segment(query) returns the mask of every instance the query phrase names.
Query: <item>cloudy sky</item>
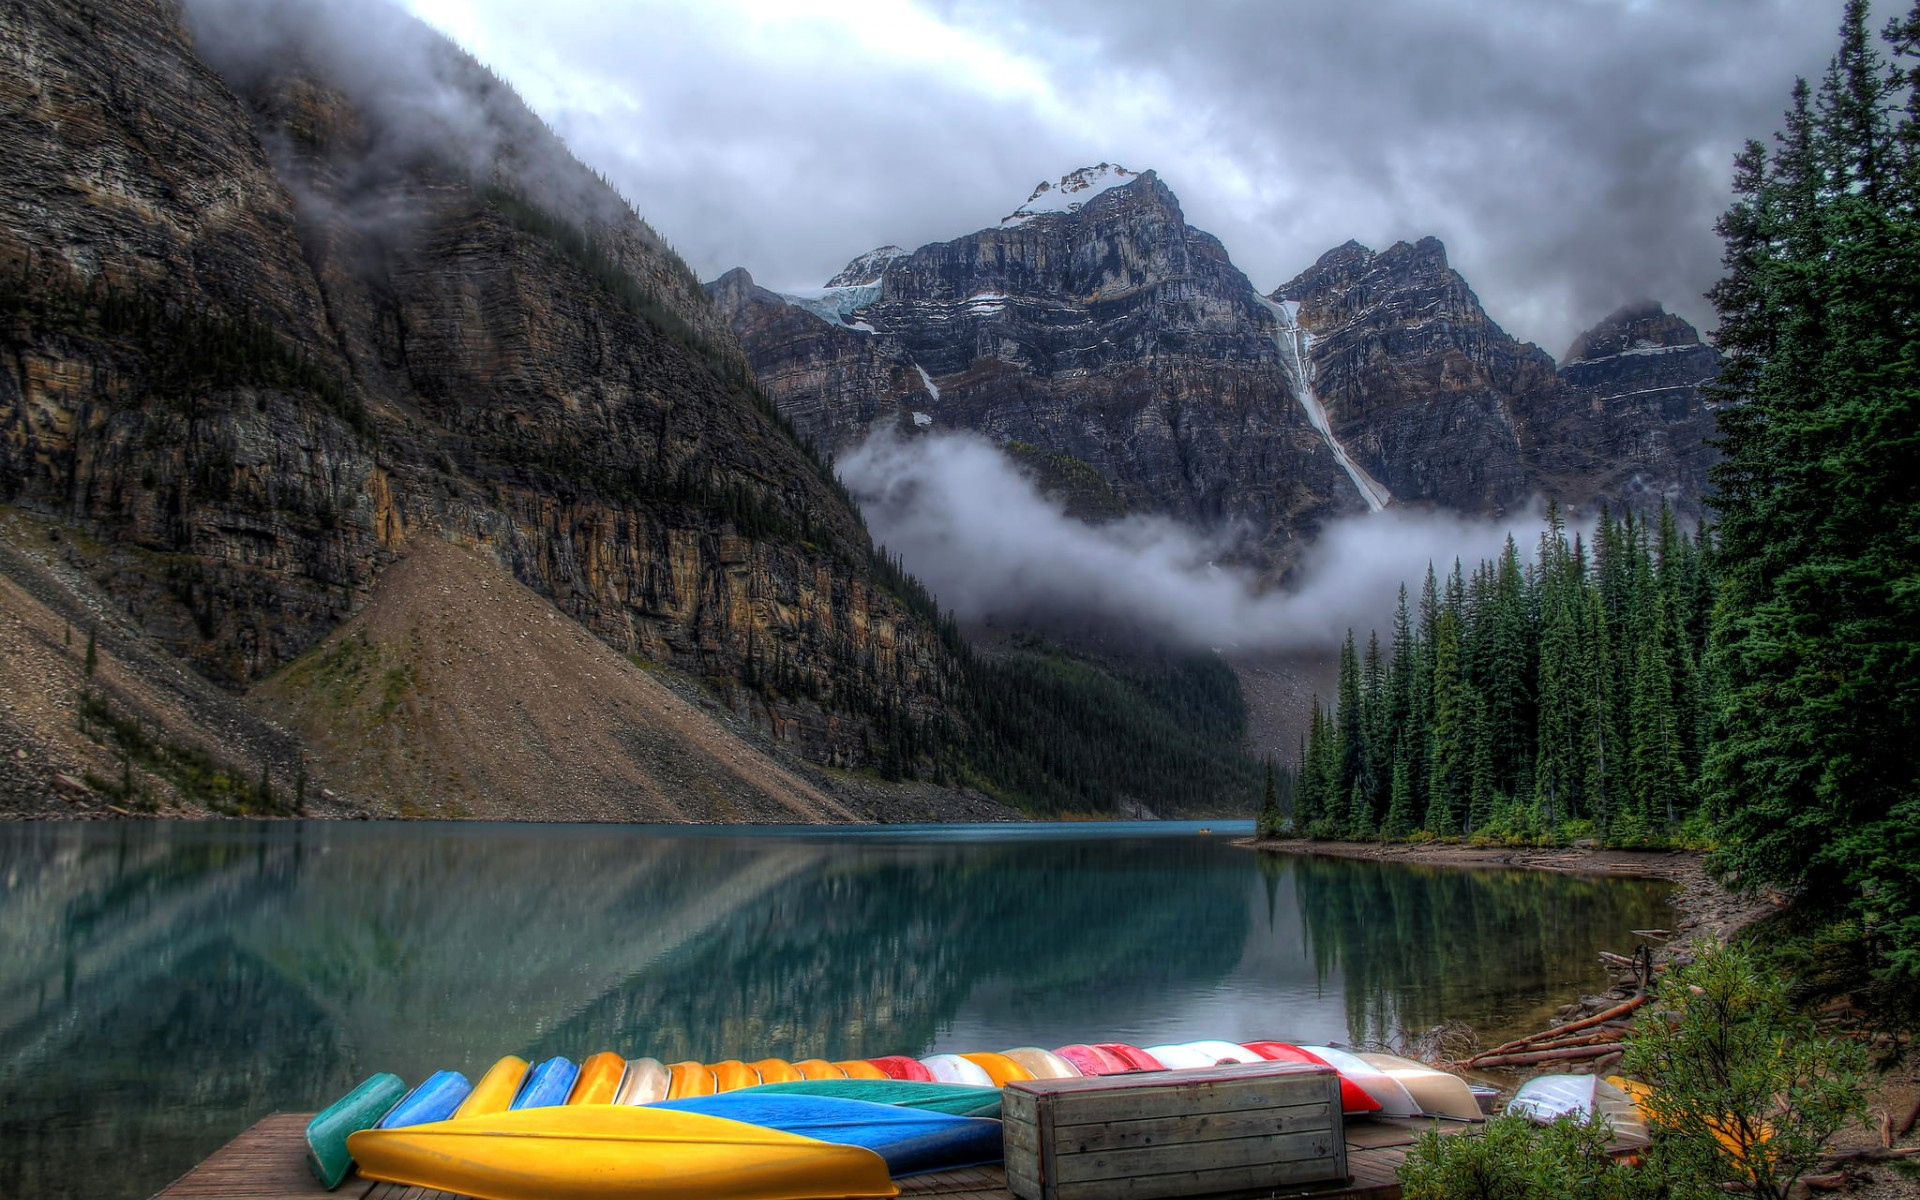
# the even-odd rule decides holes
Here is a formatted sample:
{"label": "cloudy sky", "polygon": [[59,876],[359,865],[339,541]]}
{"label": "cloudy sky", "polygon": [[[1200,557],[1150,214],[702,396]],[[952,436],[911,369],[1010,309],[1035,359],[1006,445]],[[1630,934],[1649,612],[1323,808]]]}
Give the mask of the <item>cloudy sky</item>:
{"label": "cloudy sky", "polygon": [[1180,197],[1189,222],[1217,234],[1257,286],[1270,290],[1349,237],[1380,248],[1397,239],[1437,234],[1499,322],[1559,355],[1575,333],[1624,301],[1649,295],[1704,325],[1711,313],[1699,296],[1719,274],[1712,220],[1725,205],[1730,159],[1745,137],[1771,135],[1795,74],[1819,75],[1834,45],[1840,0],[1264,0],[548,0],[401,0],[507,77],[589,164],[607,173],[706,279],[741,264],[770,287],[817,286],[855,254],[886,242],[912,247],[998,223],[1041,180],[1102,160],[1157,171]]}

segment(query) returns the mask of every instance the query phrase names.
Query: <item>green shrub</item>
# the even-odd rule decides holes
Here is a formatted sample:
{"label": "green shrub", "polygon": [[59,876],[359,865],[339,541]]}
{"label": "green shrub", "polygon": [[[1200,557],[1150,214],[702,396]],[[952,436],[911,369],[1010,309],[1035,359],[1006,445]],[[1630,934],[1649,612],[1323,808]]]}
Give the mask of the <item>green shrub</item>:
{"label": "green shrub", "polygon": [[1442,1136],[1436,1132],[1426,1133],[1409,1154],[1399,1171],[1405,1200],[1623,1200],[1663,1195],[1658,1176],[1608,1157],[1609,1128],[1602,1122],[1580,1123],[1565,1118],[1542,1127],[1521,1117],[1499,1117],[1489,1120],[1478,1135]]}

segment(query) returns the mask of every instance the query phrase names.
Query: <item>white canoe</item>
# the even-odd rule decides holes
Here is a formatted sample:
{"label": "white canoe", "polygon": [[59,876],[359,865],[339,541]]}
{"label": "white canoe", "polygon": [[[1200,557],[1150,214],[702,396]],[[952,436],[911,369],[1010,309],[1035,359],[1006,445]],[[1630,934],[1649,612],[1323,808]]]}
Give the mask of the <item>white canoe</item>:
{"label": "white canoe", "polygon": [[666,1099],[670,1082],[670,1072],[660,1060],[648,1057],[627,1060],[625,1073],[613,1102],[619,1105],[633,1105],[650,1104]]}
{"label": "white canoe", "polygon": [[1185,1043],[1186,1048],[1199,1051],[1211,1057],[1212,1061],[1209,1065],[1216,1065],[1230,1063],[1254,1063],[1264,1061],[1262,1057],[1241,1045],[1221,1040],[1202,1040]]}
{"label": "white canoe", "polygon": [[1319,1056],[1336,1069],[1342,1077],[1357,1085],[1380,1104],[1385,1116],[1409,1117],[1422,1115],[1422,1107],[1402,1083],[1351,1051],[1322,1046],[1302,1045],[1298,1048]]}
{"label": "white canoe", "polygon": [[977,1064],[955,1054],[936,1054],[920,1060],[937,1082],[987,1087],[996,1086],[988,1072]]}
{"label": "white canoe", "polygon": [[1449,1073],[1411,1059],[1389,1054],[1362,1052],[1355,1055],[1403,1085],[1425,1114],[1478,1122],[1485,1117],[1471,1089],[1465,1081]]}
{"label": "white canoe", "polygon": [[1053,1052],[1037,1047],[1019,1047],[1005,1050],[1001,1053],[1033,1074],[1036,1079],[1080,1077],[1081,1072],[1069,1062]]}
{"label": "white canoe", "polygon": [[1645,1119],[1628,1093],[1607,1080],[1595,1076],[1566,1074],[1536,1077],[1520,1087],[1505,1109],[1508,1114],[1521,1115],[1537,1123],[1547,1124],[1565,1115],[1587,1120],[1597,1115],[1608,1121],[1617,1139],[1645,1143],[1649,1136]]}
{"label": "white canoe", "polygon": [[1185,1044],[1168,1044],[1148,1047],[1146,1052],[1162,1063],[1166,1068],[1176,1070],[1209,1067],[1215,1065],[1214,1058]]}

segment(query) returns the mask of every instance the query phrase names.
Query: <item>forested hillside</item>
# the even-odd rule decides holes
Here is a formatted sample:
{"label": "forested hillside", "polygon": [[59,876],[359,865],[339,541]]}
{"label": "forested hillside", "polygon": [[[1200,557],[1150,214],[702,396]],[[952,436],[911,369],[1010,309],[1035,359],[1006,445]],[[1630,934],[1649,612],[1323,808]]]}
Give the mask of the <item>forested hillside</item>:
{"label": "forested hillside", "polygon": [[[1796,892],[1807,911],[1830,914],[1892,977],[1920,978],[1920,568],[1920,5],[1873,38],[1865,0],[1849,0],[1837,55],[1817,88],[1799,80],[1774,147],[1750,141],[1736,163],[1735,202],[1719,222],[1728,273],[1712,292],[1726,364],[1714,390],[1723,462],[1714,470],[1710,524],[1694,537],[1660,524],[1603,520],[1590,547],[1551,522],[1536,563],[1523,567],[1514,546],[1497,562],[1428,582],[1416,609],[1404,604],[1389,647],[1345,651],[1339,697],[1318,716],[1302,753],[1293,828],[1318,836],[1453,836],[1552,839],[1591,834],[1622,845],[1712,841],[1715,866],[1735,882]],[[1262,823],[1283,828],[1287,819],[1271,804]]]}

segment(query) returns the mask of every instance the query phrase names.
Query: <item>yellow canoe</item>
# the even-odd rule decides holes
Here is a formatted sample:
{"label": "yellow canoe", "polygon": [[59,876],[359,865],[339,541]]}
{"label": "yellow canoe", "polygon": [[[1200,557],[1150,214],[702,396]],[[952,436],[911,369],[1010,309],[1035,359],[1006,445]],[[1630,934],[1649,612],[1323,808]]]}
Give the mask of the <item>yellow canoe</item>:
{"label": "yellow canoe", "polygon": [[716,1093],[716,1083],[713,1073],[702,1063],[689,1060],[668,1065],[670,1080],[667,1095],[668,1100],[697,1096],[712,1095]]}
{"label": "yellow canoe", "polygon": [[483,1076],[453,1114],[452,1120],[506,1112],[529,1070],[529,1063],[523,1058],[510,1055],[498,1060]]}
{"label": "yellow canoe", "polygon": [[1031,1080],[1036,1078],[1035,1073],[1006,1054],[990,1052],[961,1053],[962,1058],[974,1063],[987,1072],[994,1086],[1002,1087],[1011,1082]]}
{"label": "yellow canoe", "polygon": [[880,1068],[865,1060],[844,1060],[831,1064],[843,1071],[846,1078],[874,1080],[891,1078]]}
{"label": "yellow canoe", "polygon": [[792,1064],[802,1077],[807,1080],[830,1079],[847,1079],[846,1071],[823,1059],[806,1059],[797,1061]]}
{"label": "yellow canoe", "polygon": [[589,1105],[516,1110],[480,1118],[433,1123],[401,1129],[362,1131],[351,1136],[347,1144],[363,1176],[485,1200],[596,1200],[640,1196],[653,1200],[801,1200],[805,1198],[872,1198],[897,1196],[884,1159],[872,1151],[703,1115],[648,1107]]}
{"label": "yellow canoe", "polygon": [[762,1083],[776,1083],[797,1082],[804,1078],[791,1062],[781,1059],[771,1058],[756,1061],[750,1064],[759,1074]]}
{"label": "yellow canoe", "polygon": [[1037,1047],[1017,1047],[1000,1052],[1007,1058],[1029,1071],[1034,1078],[1080,1078],[1081,1072],[1069,1062],[1053,1052]]}
{"label": "yellow canoe", "polygon": [[613,1052],[601,1052],[588,1057],[581,1065],[573,1087],[566,1101],[568,1105],[613,1103],[626,1069],[625,1059]]}
{"label": "yellow canoe", "polygon": [[715,1079],[716,1092],[725,1092],[759,1085],[763,1080],[755,1068],[738,1060],[727,1060],[719,1063],[707,1064]]}
{"label": "yellow canoe", "polygon": [[644,1057],[626,1061],[626,1071],[613,1102],[623,1105],[649,1104],[666,1099],[672,1078],[667,1067],[656,1058]]}

